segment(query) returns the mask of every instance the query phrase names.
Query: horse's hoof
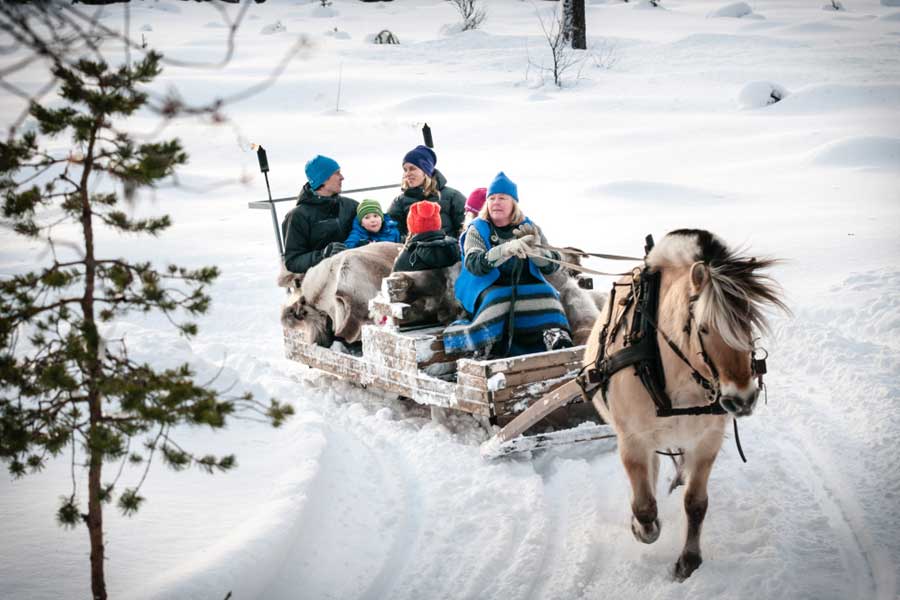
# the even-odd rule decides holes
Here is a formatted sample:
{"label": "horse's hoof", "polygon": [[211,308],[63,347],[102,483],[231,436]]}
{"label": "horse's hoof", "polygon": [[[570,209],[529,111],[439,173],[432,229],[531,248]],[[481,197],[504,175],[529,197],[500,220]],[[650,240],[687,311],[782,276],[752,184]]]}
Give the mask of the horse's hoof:
{"label": "horse's hoof", "polygon": [[682,582],[685,580],[701,565],[702,561],[700,554],[696,553],[683,553],[675,564],[674,576],[677,581]]}
{"label": "horse's hoof", "polygon": [[636,517],[632,516],[631,527],[633,534],[637,540],[643,543],[648,544],[654,543],[658,539],[660,532],[660,523],[659,519],[655,519],[649,524],[645,524],[639,521]]}

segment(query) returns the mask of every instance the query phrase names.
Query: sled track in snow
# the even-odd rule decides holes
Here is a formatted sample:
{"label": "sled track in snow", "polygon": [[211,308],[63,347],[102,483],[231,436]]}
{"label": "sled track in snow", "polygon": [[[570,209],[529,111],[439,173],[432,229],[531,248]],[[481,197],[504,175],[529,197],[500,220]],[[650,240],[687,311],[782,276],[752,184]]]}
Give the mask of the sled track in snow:
{"label": "sled track in snow", "polygon": [[405,568],[414,552],[422,525],[421,516],[422,496],[416,479],[412,474],[408,463],[402,453],[388,442],[381,445],[391,459],[391,464],[387,465],[381,454],[374,451],[371,445],[367,444],[360,438],[355,439],[375,456],[382,473],[390,472],[392,476],[390,480],[393,484],[396,501],[391,503],[394,510],[394,514],[405,521],[403,525],[393,528],[397,532],[381,569],[360,598],[368,600],[376,600],[393,597],[392,591],[396,586],[397,579],[405,573]]}
{"label": "sled track in snow", "polygon": [[[836,534],[846,542],[839,547],[842,559],[849,573],[865,573],[864,578],[855,581],[854,598],[888,598],[889,592],[878,590],[878,580],[873,562],[878,551],[864,518],[864,511],[855,497],[852,484],[846,481],[831,465],[835,464],[834,458],[827,449],[823,448],[816,436],[803,426],[791,429],[806,460],[802,470],[809,474],[809,481],[814,484],[815,498]],[[807,387],[799,384],[800,379],[794,379],[798,387]]]}

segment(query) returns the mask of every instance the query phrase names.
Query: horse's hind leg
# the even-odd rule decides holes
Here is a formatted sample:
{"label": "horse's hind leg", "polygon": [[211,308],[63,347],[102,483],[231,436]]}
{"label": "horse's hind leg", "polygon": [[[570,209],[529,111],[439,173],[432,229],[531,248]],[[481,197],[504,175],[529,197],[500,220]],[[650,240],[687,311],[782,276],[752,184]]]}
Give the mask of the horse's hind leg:
{"label": "horse's hind leg", "polygon": [[683,581],[693,573],[702,563],[700,544],[700,539],[702,524],[706,514],[708,505],[707,486],[715,455],[702,454],[700,457],[695,454],[687,457],[684,467],[687,472],[687,484],[684,496],[684,505],[687,521],[687,528],[685,545],[681,554],[675,565],[674,575],[677,580]]}
{"label": "horse's hind leg", "polygon": [[654,452],[639,444],[620,442],[620,454],[622,462],[630,481],[633,491],[631,528],[635,538],[644,543],[653,543],[658,539],[660,531],[655,493],[655,485],[658,468],[658,457]]}

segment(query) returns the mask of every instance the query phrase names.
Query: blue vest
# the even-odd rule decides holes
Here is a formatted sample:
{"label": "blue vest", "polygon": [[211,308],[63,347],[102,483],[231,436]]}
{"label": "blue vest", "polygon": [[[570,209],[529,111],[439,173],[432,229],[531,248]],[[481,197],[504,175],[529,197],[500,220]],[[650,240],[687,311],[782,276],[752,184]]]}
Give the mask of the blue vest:
{"label": "blue vest", "polygon": [[[481,276],[475,275],[465,268],[465,257],[463,253],[463,268],[455,283],[455,295],[468,313],[472,315],[475,311],[475,305],[481,293],[495,282],[500,276],[499,268],[494,268],[486,274]],[[478,231],[488,250],[492,248],[490,232],[490,224],[481,218],[477,218],[470,223],[469,230],[473,227]],[[527,263],[531,274],[541,282],[548,283],[540,269],[529,259]],[[460,239],[461,248],[463,248],[468,229],[462,235]],[[526,217],[524,223],[533,223]],[[556,290],[547,284],[557,295]]]}

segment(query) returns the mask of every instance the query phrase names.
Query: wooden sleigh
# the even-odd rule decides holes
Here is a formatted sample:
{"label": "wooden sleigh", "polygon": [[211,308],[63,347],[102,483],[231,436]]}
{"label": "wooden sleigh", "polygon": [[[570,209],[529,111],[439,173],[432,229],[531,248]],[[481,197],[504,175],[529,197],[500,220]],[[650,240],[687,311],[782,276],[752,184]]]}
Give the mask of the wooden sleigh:
{"label": "wooden sleigh", "polygon": [[[615,444],[615,436],[610,426],[602,424],[591,404],[583,401],[580,389],[574,379],[581,366],[584,346],[501,359],[483,360],[450,357],[444,354],[440,326],[423,321],[411,305],[398,301],[389,279],[385,278],[380,295],[370,301],[370,313],[375,323],[363,326],[361,355],[323,347],[303,338],[302,332],[284,329],[285,354],[287,358],[331,374],[360,387],[371,388],[409,398],[423,405],[468,413],[502,429],[482,445],[482,455],[491,458],[582,441],[599,440],[611,449]],[[270,210],[279,256],[284,254],[275,203],[295,201],[294,197],[271,199],[249,203],[249,208]],[[267,164],[264,150],[260,147],[258,154],[268,187]],[[362,192],[397,187],[390,185],[348,190],[344,193]]]}
{"label": "wooden sleigh", "polygon": [[411,305],[395,300],[390,278],[385,278],[380,295],[370,301],[370,313],[376,323],[363,326],[361,355],[322,347],[303,339],[302,332],[284,329],[286,357],[331,374],[360,387],[376,389],[411,399],[422,405],[465,412],[502,429],[482,446],[482,455],[489,458],[587,440],[603,440],[612,448],[615,435],[608,425],[597,423],[599,418],[591,405],[583,401],[575,376],[581,367],[584,346],[532,354],[518,357],[483,360],[450,357],[445,354],[439,325],[423,323]]}

